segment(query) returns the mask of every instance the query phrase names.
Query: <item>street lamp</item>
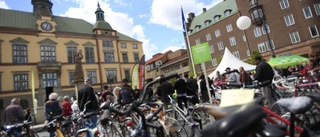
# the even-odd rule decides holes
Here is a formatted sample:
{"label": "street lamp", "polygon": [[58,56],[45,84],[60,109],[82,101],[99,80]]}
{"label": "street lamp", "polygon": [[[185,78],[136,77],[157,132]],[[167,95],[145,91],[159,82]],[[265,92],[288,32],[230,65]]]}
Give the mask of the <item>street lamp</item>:
{"label": "street lamp", "polygon": [[258,4],[258,0],[250,0],[250,7],[249,12],[251,17],[251,21],[249,18],[250,17],[242,16],[237,20],[237,25],[239,29],[244,30],[250,27],[252,21],[252,24],[259,27],[263,26],[263,28],[267,35],[268,43],[267,41],[268,46],[272,53],[272,56],[273,58],[276,57],[275,53],[273,49],[273,46],[271,46],[271,40],[269,35],[269,31],[267,25],[266,20],[263,9],[262,5],[260,5]]}

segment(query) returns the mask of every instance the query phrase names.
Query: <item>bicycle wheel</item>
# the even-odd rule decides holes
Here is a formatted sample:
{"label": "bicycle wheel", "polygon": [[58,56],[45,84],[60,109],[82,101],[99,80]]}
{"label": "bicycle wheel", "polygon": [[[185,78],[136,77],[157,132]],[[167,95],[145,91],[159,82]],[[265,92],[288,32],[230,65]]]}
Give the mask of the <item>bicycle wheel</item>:
{"label": "bicycle wheel", "polygon": [[172,137],[184,137],[188,136],[188,134],[186,130],[182,124],[175,119],[171,117],[165,117],[165,121],[164,119],[165,125],[167,127],[165,127],[168,131],[169,129],[169,136]]}
{"label": "bicycle wheel", "polygon": [[319,122],[309,127],[312,132],[308,132],[308,130],[304,130],[301,134],[300,137],[319,137],[320,135],[320,123]]}
{"label": "bicycle wheel", "polygon": [[182,116],[176,111],[173,110],[171,111],[164,112],[166,113],[164,115],[168,117],[174,118],[183,126],[185,126],[186,122],[183,116]]}

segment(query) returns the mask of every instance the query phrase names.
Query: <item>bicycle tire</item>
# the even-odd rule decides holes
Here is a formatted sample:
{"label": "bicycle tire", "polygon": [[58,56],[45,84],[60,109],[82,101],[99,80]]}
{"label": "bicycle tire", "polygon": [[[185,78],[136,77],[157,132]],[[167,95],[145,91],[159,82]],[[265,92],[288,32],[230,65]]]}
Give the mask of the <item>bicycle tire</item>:
{"label": "bicycle tire", "polygon": [[169,131],[169,136],[172,137],[184,137],[188,136],[188,134],[185,128],[184,129],[184,125],[183,127],[180,122],[175,119],[171,117],[165,117],[165,119],[164,119],[166,127],[164,128],[167,128]]}
{"label": "bicycle tire", "polygon": [[174,118],[183,126],[185,126],[186,122],[182,116],[176,111],[169,111],[168,113],[168,111],[163,114],[168,117]]}
{"label": "bicycle tire", "polygon": [[303,131],[300,135],[300,137],[319,137],[320,135],[320,122],[319,122],[315,124],[311,126],[310,125],[310,130],[314,132],[314,135],[312,136],[313,135],[309,135],[309,132],[306,130]]}

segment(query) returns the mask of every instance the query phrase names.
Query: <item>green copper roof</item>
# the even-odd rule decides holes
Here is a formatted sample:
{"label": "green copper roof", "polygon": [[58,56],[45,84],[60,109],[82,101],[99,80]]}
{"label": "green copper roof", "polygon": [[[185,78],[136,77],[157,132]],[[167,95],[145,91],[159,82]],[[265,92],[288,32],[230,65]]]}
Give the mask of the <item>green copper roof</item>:
{"label": "green copper roof", "polygon": [[220,16],[220,18],[218,22],[228,17],[225,15],[225,11],[230,10],[231,10],[231,14],[228,16],[230,16],[237,13],[238,11],[236,0],[223,0],[223,1],[214,6],[209,9],[206,10],[206,12],[202,13],[199,15],[195,16],[195,17],[191,22],[190,27],[189,25],[189,30],[192,30],[191,35],[195,33],[196,33],[195,28],[197,25],[201,26],[200,29],[201,30],[205,28],[205,22],[209,20],[211,21],[209,26],[214,24],[217,23],[214,19],[215,16]]}
{"label": "green copper roof", "polygon": [[[56,30],[58,32],[65,32],[74,33],[89,34],[94,35],[93,29],[95,28],[112,30],[112,28],[108,22],[102,21],[98,21],[93,25],[90,23],[82,19],[71,18],[67,17],[53,16],[52,19],[57,25]],[[16,28],[21,29],[26,29],[37,30],[36,22],[39,18],[40,17],[34,15],[33,13],[20,11],[3,9],[0,8],[0,27]],[[130,41],[138,41],[125,35],[118,32],[117,33],[119,37],[119,40]],[[94,14],[91,16],[95,16]]]}

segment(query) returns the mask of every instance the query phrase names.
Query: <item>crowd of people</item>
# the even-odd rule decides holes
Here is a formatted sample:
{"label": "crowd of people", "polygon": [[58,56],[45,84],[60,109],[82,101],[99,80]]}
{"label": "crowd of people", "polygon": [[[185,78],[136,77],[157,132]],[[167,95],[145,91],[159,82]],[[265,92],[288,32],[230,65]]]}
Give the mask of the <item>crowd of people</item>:
{"label": "crowd of people", "polygon": [[[275,75],[283,76],[296,75],[313,81],[318,80],[310,77],[309,72],[313,70],[319,65],[320,61],[313,59],[309,59],[308,62],[286,68],[278,68],[275,66],[272,67],[267,63],[263,61],[260,56],[255,57],[256,69],[254,71],[247,71],[240,65],[238,70],[231,70],[228,66],[222,75],[218,70],[214,78],[208,78],[208,87],[205,78],[207,76],[201,75],[196,78],[190,77],[186,74],[180,74],[176,79],[174,83],[171,83],[167,80],[162,80],[154,92],[152,87],[147,87],[146,95],[146,101],[151,101],[153,97],[160,99],[164,104],[164,110],[168,109],[170,102],[169,96],[175,94],[178,105],[181,109],[188,108],[187,96],[193,96],[190,100],[192,104],[208,102],[210,98],[208,92],[209,91],[214,99],[215,97],[215,89],[218,88],[223,89],[225,83],[238,83],[244,85],[252,85],[254,81],[262,82],[269,81],[267,84],[261,87],[261,91],[266,98],[265,104],[273,104],[276,100],[275,94],[271,88],[271,83],[274,76]],[[86,107],[86,112],[92,112],[98,114],[99,112],[99,104],[105,102],[117,103],[123,106],[131,103],[139,98],[141,94],[141,90],[136,87],[132,90],[128,79],[122,79],[122,87],[115,87],[112,93],[106,83],[103,87],[103,91],[101,95],[98,95],[93,88],[91,79],[88,77],[84,79],[84,86],[78,90],[78,100],[73,100],[67,95],[63,97],[63,102],[59,101],[57,93],[52,93],[49,95],[49,99],[44,106],[46,122],[53,120],[53,116],[61,115],[69,117],[73,114],[78,113],[83,111],[87,102],[89,102]],[[25,113],[20,105],[20,98],[13,98],[10,105],[5,109],[4,118],[5,124],[10,124],[19,123],[25,120],[31,121],[31,109],[28,109]],[[94,128],[98,119],[96,114],[91,119],[93,126]],[[50,136],[52,136],[55,130],[53,127],[50,131]],[[153,79],[148,79],[147,84],[149,81]],[[126,116],[130,116],[130,112],[129,114]]]}

